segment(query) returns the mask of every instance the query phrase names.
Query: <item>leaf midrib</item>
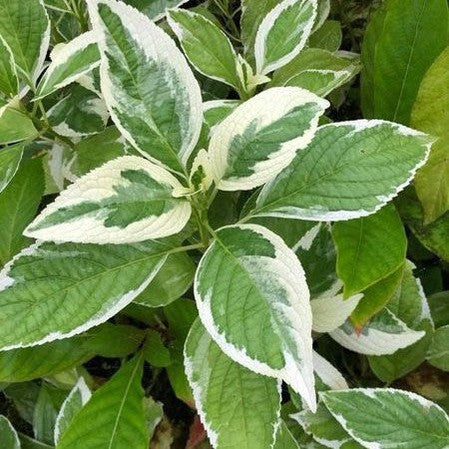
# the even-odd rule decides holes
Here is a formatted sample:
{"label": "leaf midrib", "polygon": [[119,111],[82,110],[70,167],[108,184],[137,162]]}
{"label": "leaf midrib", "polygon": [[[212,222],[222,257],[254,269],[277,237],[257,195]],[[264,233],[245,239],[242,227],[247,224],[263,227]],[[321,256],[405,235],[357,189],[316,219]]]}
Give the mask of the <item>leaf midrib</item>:
{"label": "leaf midrib", "polygon": [[136,362],[130,377],[129,377],[119,408],[115,419],[114,424],[108,446],[108,449],[111,449],[114,442],[115,436],[117,432],[118,427],[125,403],[128,397],[129,391],[133,382],[137,372],[141,365],[142,357],[143,352],[141,351],[138,356],[138,360]]}

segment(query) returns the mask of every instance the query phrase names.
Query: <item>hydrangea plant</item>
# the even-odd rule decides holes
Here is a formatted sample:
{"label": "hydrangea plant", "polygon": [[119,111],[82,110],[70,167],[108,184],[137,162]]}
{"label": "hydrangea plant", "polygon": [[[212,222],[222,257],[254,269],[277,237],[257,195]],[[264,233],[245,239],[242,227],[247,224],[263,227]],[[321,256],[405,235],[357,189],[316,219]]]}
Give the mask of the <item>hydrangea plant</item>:
{"label": "hydrangea plant", "polygon": [[[434,137],[406,126],[400,116],[333,122],[328,114],[331,104],[360,69],[358,54],[339,51],[339,28],[327,18],[330,3],[319,0],[243,0],[239,34],[227,3],[217,1],[222,21],[203,5],[185,9],[180,1],[52,0],[0,0],[0,206],[9,238],[0,244],[0,380],[7,396],[18,402],[14,386],[43,377],[32,418],[35,439],[58,448],[147,448],[162,409],[142,389],[143,366],[166,370],[176,395],[197,410],[212,447],[219,449],[316,448],[414,448],[443,449],[449,447],[449,417],[436,403],[404,390],[350,385],[313,340],[337,344],[363,356],[380,379],[390,382],[415,368],[424,358],[414,350],[428,341],[434,325],[420,281],[414,275],[414,264],[406,259],[407,237],[393,200],[404,190],[427,160]],[[81,366],[94,356],[123,359],[120,369],[100,387]],[[6,449],[39,446],[2,416],[0,420],[0,445]],[[291,401],[282,401],[282,387]],[[437,351],[433,363],[442,363]]]}

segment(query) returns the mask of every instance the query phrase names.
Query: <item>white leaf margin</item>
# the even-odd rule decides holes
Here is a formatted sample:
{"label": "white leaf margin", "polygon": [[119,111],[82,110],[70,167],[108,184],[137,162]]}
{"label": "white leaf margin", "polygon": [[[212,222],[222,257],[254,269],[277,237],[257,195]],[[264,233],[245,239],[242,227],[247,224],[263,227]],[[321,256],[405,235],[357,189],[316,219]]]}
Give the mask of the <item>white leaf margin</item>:
{"label": "white leaf margin", "polygon": [[[0,351],[6,351],[14,349],[37,346],[57,340],[69,338],[82,333],[105,322],[114,316],[130,303],[149,285],[166,261],[169,254],[163,256],[152,272],[149,273],[147,279],[137,288],[124,293],[121,297],[115,299],[115,303],[107,307],[105,307],[80,326],[76,327],[70,331],[65,333],[59,331],[50,333],[41,339],[28,343],[19,342],[8,346],[0,347]],[[16,254],[10,262],[8,262],[0,272],[0,292],[1,292],[14,285],[17,280],[9,275],[12,267],[17,259],[26,256],[30,256],[34,254],[44,242],[38,241]]]}
{"label": "white leaf margin", "polygon": [[[449,425],[449,417],[445,411],[437,404],[413,392],[391,388],[353,388],[353,389],[325,392],[320,392],[319,394],[320,398],[326,406],[326,395],[335,395],[351,393],[361,393],[373,399],[376,399],[376,394],[380,392],[390,393],[394,395],[402,395],[417,403],[424,413],[431,407],[435,408],[442,413]],[[349,426],[348,422],[341,414],[335,413],[328,409],[329,411],[339,423],[353,439],[368,449],[386,449],[388,448],[377,442],[366,441],[357,436],[357,432]]]}
{"label": "white leaf margin", "polygon": [[294,315],[298,320],[295,331],[302,337],[296,339],[299,346],[298,350],[301,354],[301,368],[291,355],[284,352],[285,366],[279,370],[274,369],[265,363],[248,356],[245,349],[238,348],[226,339],[226,335],[216,327],[210,306],[210,298],[203,298],[198,291],[199,275],[203,267],[205,256],[211,249],[212,245],[208,249],[199,263],[194,282],[194,294],[201,322],[208,332],[224,353],[236,362],[259,374],[277,378],[283,380],[302,396],[312,411],[316,411],[316,399],[314,386],[312,338],[311,334],[312,324],[312,316],[309,299],[310,295],[306,281],[304,271],[297,257],[281,238],[271,231],[259,225],[251,224],[229,225],[219,229],[230,228],[250,229],[269,241],[275,248],[275,262],[279,263],[284,269],[283,275],[290,280],[289,284],[292,286],[291,297],[296,304],[291,304],[293,309],[288,316]]}
{"label": "white leaf margin", "polygon": [[344,285],[339,279],[333,287],[316,298],[311,300],[311,305],[313,320],[312,329],[316,332],[325,333],[333,331],[345,323],[347,319],[355,309],[364,295],[361,293],[354,295],[349,298],[345,299],[342,293],[338,293]]}
{"label": "white leaf margin", "polygon": [[347,382],[341,373],[328,361],[317,352],[313,350],[313,364],[315,373],[320,379],[329,389],[334,390],[343,390],[349,388]]}
{"label": "white leaf margin", "polygon": [[[200,382],[194,381],[194,374],[193,363],[190,356],[187,353],[187,345],[184,345],[183,356],[184,354],[184,364],[185,372],[189,382],[198,414],[200,417],[201,422],[205,428],[208,437],[213,448],[217,448],[218,438],[218,432],[213,428],[208,419],[208,415],[203,406],[202,396],[203,388]],[[275,437],[281,424],[280,415],[281,409],[279,406],[277,421],[277,426],[274,426],[273,431],[273,445],[269,448],[271,449],[275,446]],[[282,381],[277,378],[277,389],[279,396],[279,400],[281,403],[282,393]],[[194,332],[195,328],[193,324],[185,341],[189,340],[190,333]],[[237,361],[233,360],[231,361],[235,362]]]}
{"label": "white leaf margin", "polygon": [[3,421],[7,427],[9,429],[14,440],[14,447],[10,448],[5,448],[8,449],[20,449],[21,445],[17,431],[15,429],[7,417],[3,415],[0,415],[0,421]]}
{"label": "white leaf margin", "polygon": [[64,87],[76,81],[85,74],[89,72],[100,65],[100,59],[97,61],[91,64],[83,70],[78,72],[54,85],[52,89],[44,95],[41,94],[46,88],[49,81],[51,81],[51,77],[56,70],[68,62],[70,58],[81,52],[89,46],[97,43],[97,35],[92,31],[88,31],[76,37],[76,38],[69,42],[56,52],[52,52],[53,59],[49,66],[40,83],[38,89],[35,99],[40,99],[50,94],[55,91]]}
{"label": "white leaf margin", "polygon": [[[265,75],[283,66],[292,60],[296,56],[297,56],[305,45],[311,33],[316,18],[318,6],[317,4],[317,0],[284,0],[273,8],[264,18],[258,28],[255,40],[254,48],[257,72],[263,75]],[[277,19],[285,10],[299,2],[304,3],[311,3],[314,9],[314,13],[304,29],[301,39],[297,44],[294,50],[279,60],[265,67],[265,60],[266,40]]]}
{"label": "white leaf margin", "polygon": [[157,164],[164,166],[161,162],[149,156],[146,152],[142,151],[133,137],[122,124],[114,110],[116,103],[113,93],[114,88],[108,74],[109,68],[107,58],[103,57],[107,49],[105,43],[105,35],[97,9],[98,3],[106,4],[115,14],[119,16],[131,35],[149,58],[162,60],[170,64],[177,72],[181,79],[185,80],[185,86],[190,95],[191,107],[188,126],[193,130],[189,142],[184,143],[179,155],[182,163],[186,164],[199,139],[203,123],[202,104],[202,97],[200,87],[193,74],[186,59],[169,35],[156,25],[146,16],[134,8],[116,0],[86,0],[93,29],[96,34],[101,55],[100,70],[100,78],[101,90],[113,121],[123,136],[146,158]]}
{"label": "white leaf margin", "polygon": [[[273,87],[262,92],[238,106],[219,124],[215,127],[210,140],[209,149],[211,164],[217,188],[224,191],[249,190],[268,182],[290,164],[297,152],[305,148],[312,140],[318,127],[319,118],[329,106],[329,102],[304,89],[297,87]],[[318,107],[318,111],[311,121],[308,129],[301,135],[282,144],[280,149],[270,154],[266,160],[255,163],[251,168],[253,172],[251,175],[239,178],[223,179],[228,165],[227,160],[229,148],[236,135],[241,135],[253,122],[257,121],[257,130],[262,129],[281,119],[293,109],[309,103],[315,103]]]}
{"label": "white leaf margin", "polygon": [[359,336],[354,331],[349,335],[340,327],[328,333],[337,343],[346,348],[359,354],[370,355],[386,355],[395,353],[398,350],[410,346],[425,336],[425,331],[417,331],[410,328],[387,309],[385,309],[381,312],[387,315],[392,319],[402,328],[402,333],[385,332],[377,329],[371,328],[369,322],[363,329]]}
{"label": "white leaf margin", "polygon": [[201,20],[216,28],[218,32],[227,43],[229,50],[234,55],[235,73],[236,80],[238,78],[236,66],[238,62],[237,55],[233,46],[226,34],[205,16],[188,9],[171,8],[168,9],[166,14],[167,20],[171,28],[176,35],[187,58],[199,73],[207,77],[223,83],[237,89],[239,86],[231,83],[226,79],[206,73],[194,64],[190,59],[184,47],[184,30],[172,16],[170,11],[181,12],[187,15],[191,18],[195,18],[201,21]]}
{"label": "white leaf margin", "polygon": [[57,444],[61,435],[60,428],[60,424],[65,412],[66,408],[77,393],[80,397],[83,407],[90,399],[92,394],[83,377],[80,377],[77,382],[64,401],[57,415],[54,430],[54,440]]}
{"label": "white leaf margin", "polygon": [[117,226],[107,228],[103,224],[103,218],[86,216],[40,229],[32,229],[48,216],[62,208],[73,206],[86,201],[96,202],[115,194],[114,187],[120,179],[120,172],[125,169],[143,170],[158,182],[172,186],[174,191],[182,188],[181,183],[170,173],[161,167],[152,163],[146,159],[136,156],[122,156],[104,164],[79,178],[59,195],[53,203],[49,204],[27,228],[24,232],[26,236],[42,240],[58,242],[91,243],[103,244],[108,243],[116,244],[125,243],[132,243],[169,236],[180,232],[187,223],[191,214],[191,205],[187,200],[180,203],[169,211],[159,216],[153,216],[131,223],[123,229]]}
{"label": "white leaf margin", "polygon": [[360,132],[378,125],[386,124],[391,126],[404,136],[415,136],[420,137],[426,140],[424,157],[409,171],[408,178],[401,184],[396,186],[391,194],[378,197],[379,203],[371,209],[362,209],[355,211],[340,210],[338,211],[329,211],[323,210],[319,205],[306,209],[302,209],[297,207],[285,208],[272,212],[258,212],[257,209],[275,183],[276,178],[268,182],[262,189],[256,201],[256,209],[253,216],[258,217],[272,217],[331,222],[336,221],[345,221],[368,216],[375,213],[396,197],[397,195],[411,183],[414,178],[416,173],[427,161],[430,154],[430,151],[435,139],[426,134],[397,123],[376,119],[358,119],[360,120],[331,123],[319,127],[319,129],[329,127],[351,126],[353,129],[346,137],[354,133]]}
{"label": "white leaf margin", "polygon": [[30,79],[34,82],[37,80],[44,66],[48,50],[50,44],[51,30],[51,24],[50,19],[48,14],[43,0],[39,0],[39,2],[42,7],[45,16],[47,20],[47,27],[41,40],[40,54],[35,64],[33,72],[31,75],[32,79]]}

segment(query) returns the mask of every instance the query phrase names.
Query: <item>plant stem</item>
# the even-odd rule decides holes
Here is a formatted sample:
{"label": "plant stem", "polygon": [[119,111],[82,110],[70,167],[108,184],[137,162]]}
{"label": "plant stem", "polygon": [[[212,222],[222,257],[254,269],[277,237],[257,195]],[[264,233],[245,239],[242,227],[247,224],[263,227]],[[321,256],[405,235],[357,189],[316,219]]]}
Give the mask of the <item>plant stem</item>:
{"label": "plant stem", "polygon": [[185,252],[198,249],[203,249],[204,247],[205,246],[201,243],[199,244],[194,244],[181,247],[175,248],[174,249],[169,251],[169,254],[174,254],[182,252]]}

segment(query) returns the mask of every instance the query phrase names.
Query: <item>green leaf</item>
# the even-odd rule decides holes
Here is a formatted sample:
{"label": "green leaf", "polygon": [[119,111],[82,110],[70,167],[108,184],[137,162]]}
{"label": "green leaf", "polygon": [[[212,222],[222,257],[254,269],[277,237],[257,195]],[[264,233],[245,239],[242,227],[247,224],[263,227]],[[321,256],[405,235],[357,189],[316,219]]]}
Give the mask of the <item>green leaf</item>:
{"label": "green leaf", "polygon": [[33,82],[37,79],[45,60],[50,38],[50,22],[42,0],[28,0],[24,2],[20,0],[0,0],[0,35],[9,47],[14,57],[17,67],[22,71],[26,78]]}
{"label": "green leaf", "polygon": [[156,330],[150,330],[147,332],[147,336],[145,344],[142,350],[146,361],[153,366],[161,368],[166,367],[171,364],[171,359],[169,350],[165,346],[160,335]]}
{"label": "green leaf", "polygon": [[240,83],[237,71],[237,56],[230,41],[224,32],[216,25],[211,21],[202,15],[189,10],[177,9],[169,10],[167,17],[169,23],[179,40],[184,52],[191,63],[200,73],[211,78],[225,83],[237,89],[240,87]]}
{"label": "green leaf", "polygon": [[[318,405],[317,412],[313,413],[309,410],[306,409],[290,416],[299,423],[306,433],[310,434],[319,443],[330,448],[337,448],[342,449],[346,443],[353,442],[352,438],[332,415],[322,401]],[[354,442],[354,449],[364,447]]]}
{"label": "green leaf", "polygon": [[19,145],[11,146],[6,148],[0,149],[0,192],[2,192],[8,185],[16,173],[18,169],[20,162],[22,158],[23,150],[23,144],[17,144]]}
{"label": "green leaf", "polygon": [[59,390],[47,383],[42,383],[37,400],[35,405],[33,417],[33,432],[36,439],[47,444],[53,444],[54,429],[58,411],[65,397],[66,392]]}
{"label": "green leaf", "polygon": [[432,147],[429,159],[426,164],[417,174],[415,181],[416,192],[423,206],[424,214],[424,225],[432,222],[449,210],[449,158],[447,157],[449,145],[449,132],[446,125],[449,118],[449,99],[447,87],[449,82],[449,48],[447,48],[432,65],[427,72],[422,82],[418,92],[417,98],[412,110],[411,123],[413,127],[426,132],[439,138]]}
{"label": "green leaf", "polygon": [[130,325],[120,324],[112,324],[107,322],[91,330],[87,335],[88,339],[85,346],[93,353],[103,357],[118,358],[123,358],[136,351],[142,342],[145,336],[145,332],[143,330]]}
{"label": "green leaf", "polygon": [[318,0],[317,5],[317,14],[314,25],[312,31],[313,32],[314,32],[321,28],[325,22],[329,15],[331,8],[330,0]]}
{"label": "green leaf", "polygon": [[400,216],[393,205],[388,205],[377,212],[367,217],[363,217],[358,219],[335,223],[332,228],[332,233],[337,251],[337,274],[344,284],[344,295],[348,297],[360,292],[396,271],[405,261],[407,242],[405,231]]}
{"label": "green leaf", "polygon": [[275,444],[273,448],[276,449],[300,449],[300,447],[292,434],[288,428],[288,427],[283,420],[277,431],[276,438]]}
{"label": "green leaf", "polygon": [[428,298],[428,302],[430,309],[431,315],[434,322],[436,328],[449,324],[449,291],[446,290],[432,295]]}
{"label": "green leaf", "polygon": [[420,365],[425,359],[427,350],[431,341],[433,333],[433,324],[426,298],[419,280],[413,276],[413,271],[414,266],[410,262],[406,264],[401,284],[393,299],[387,305],[388,309],[393,313],[408,326],[412,329],[419,331],[423,331],[427,334],[414,344],[405,348],[398,350],[393,355],[372,356],[368,357],[370,366],[374,373],[384,382],[391,382],[402,377]]}
{"label": "green leaf", "polygon": [[397,206],[404,220],[413,233],[423,246],[436,254],[444,260],[449,261],[449,241],[447,237],[449,230],[449,212],[445,213],[444,215],[427,226],[423,225],[423,214],[422,207],[413,189],[407,189],[397,202]]}
{"label": "green leaf", "polygon": [[125,0],[125,4],[126,3],[133,6],[142,12],[152,20],[156,21],[162,18],[166,15],[166,9],[172,8],[180,6],[189,0]]}
{"label": "green leaf", "polygon": [[40,81],[38,87],[36,94],[35,99],[40,99],[66,86],[75,81],[81,76],[91,71],[100,64],[100,55],[97,44],[97,40],[94,32],[90,31],[82,34],[62,47],[53,52],[52,57],[52,61],[45,74]]}
{"label": "green leaf", "polygon": [[292,86],[301,87],[323,97],[328,95],[332,91],[346,82],[351,78],[356,75],[359,70],[358,61],[336,55],[322,49],[307,48],[289,63],[276,71],[273,76],[270,86]]}
{"label": "green leaf", "polygon": [[38,346],[26,348],[21,348],[0,352],[0,382],[22,382],[47,376],[58,373],[79,365],[85,362],[94,356],[95,352],[90,345],[91,335],[96,333],[96,328],[86,334],[52,342]]}
{"label": "green leaf", "polygon": [[70,170],[77,176],[81,176],[100,166],[109,161],[125,155],[125,145],[122,141],[119,131],[113,126],[112,126],[99,133],[85,138],[75,145],[76,159],[70,164]]}
{"label": "green leaf", "polygon": [[19,438],[17,433],[8,419],[4,416],[0,414],[0,444],[3,449],[21,449]]}
{"label": "green leaf", "polygon": [[310,36],[308,43],[309,46],[313,48],[318,48],[326,50],[330,52],[335,52],[340,48],[342,41],[342,31],[340,22],[333,20],[329,20],[324,22],[322,26]]}
{"label": "green leaf", "polygon": [[245,55],[249,62],[254,62],[254,46],[257,32],[262,21],[265,17],[273,8],[279,4],[279,0],[241,0],[242,5],[241,28],[241,37],[244,45]]}
{"label": "green leaf", "polygon": [[315,403],[311,335],[312,318],[309,300],[309,293],[301,264],[295,255],[276,234],[258,225],[235,225],[222,228],[216,233],[215,240],[201,259],[195,279],[195,296],[200,317],[207,330],[223,351],[235,361],[256,372],[282,379],[303,397],[313,410]]}
{"label": "green leaf", "polygon": [[441,327],[436,330],[427,355],[427,359],[430,364],[444,371],[449,371],[449,325]]}
{"label": "green leaf", "polygon": [[147,239],[164,237],[181,231],[189,219],[191,212],[190,202],[174,196],[174,190],[182,187],[178,180],[166,170],[140,157],[132,156],[124,156],[107,163],[83,176],[70,186],[34,220],[25,232],[27,236],[43,240],[80,242],[87,243],[125,243],[142,241]]}
{"label": "green leaf", "polygon": [[368,27],[362,51],[362,58],[364,65],[362,80],[362,97],[365,97],[364,114],[366,118],[379,118],[395,121],[408,125],[410,120],[410,114],[422,79],[428,68],[447,45],[448,27],[448,6],[446,0],[389,0],[385,5],[384,9],[373,19],[374,23]]}
{"label": "green leaf", "polygon": [[211,168],[219,190],[248,190],[261,185],[270,180],[289,164],[298,150],[303,149],[309,144],[317,128],[319,118],[328,106],[328,102],[302,89],[294,87],[280,87],[266,90],[239,106],[214,129],[209,147]]}
{"label": "green leaf", "polygon": [[329,333],[331,337],[341,345],[350,350],[361,354],[372,355],[378,355],[393,354],[398,350],[412,345],[424,337],[425,332],[411,329],[402,321],[387,309],[383,309],[361,328],[355,329],[349,320],[342,326]]}
{"label": "green leaf", "polygon": [[192,408],[194,407],[194,402],[191,389],[188,383],[184,368],[184,354],[183,354],[185,342],[189,331],[198,314],[194,301],[184,299],[180,299],[163,308],[169,327],[169,331],[171,336],[170,351],[171,364],[166,369],[171,385],[177,397],[184,401]]}
{"label": "green leaf", "polygon": [[70,425],[76,415],[91,398],[91,393],[84,379],[81,376],[78,381],[69,394],[62,405],[56,419],[54,431],[54,440],[56,444]]}
{"label": "green leaf", "polygon": [[[36,158],[23,163],[8,185],[0,194],[0,209],[2,212],[0,215],[0,265],[4,265],[17,253],[31,241],[22,235],[23,231],[35,216],[43,194],[44,188],[44,176],[41,158]],[[3,152],[8,150],[3,150],[0,153],[0,159]]]}
{"label": "green leaf", "polygon": [[162,265],[171,247],[167,241],[148,241],[144,243],[132,245],[94,245],[39,243],[26,248],[0,273],[0,320],[3,324],[0,329],[0,348],[4,350],[37,345],[78,334],[107,320],[131,302],[150,282]]}
{"label": "green leaf", "polygon": [[0,92],[4,94],[5,97],[13,98],[18,94],[19,90],[19,84],[13,55],[8,45],[0,35]]}
{"label": "green leaf", "polygon": [[167,34],[151,22],[147,17],[125,4],[109,0],[96,0],[89,3],[89,9],[94,31],[100,36],[99,45],[102,56],[102,91],[112,118],[123,135],[146,157],[178,173],[185,174],[185,165],[198,140],[202,124],[202,113],[200,88],[184,57]]}
{"label": "green leaf", "polygon": [[317,12],[317,0],[283,0],[268,13],[261,22],[256,35],[254,46],[257,72],[264,75],[279,68],[291,61],[302,49],[305,45],[311,33],[315,20]]}
{"label": "green leaf", "polygon": [[0,115],[0,145],[23,141],[28,139],[31,140],[37,137],[39,134],[30,118],[24,114],[21,110],[8,106]]}
{"label": "green leaf", "polygon": [[124,449],[132,447],[134,449],[147,449],[149,437],[146,424],[143,404],[144,392],[141,383],[143,360],[141,353],[132,360],[123,365],[121,369],[105,384],[96,391],[84,407],[75,415],[67,429],[62,435],[57,445],[58,449],[72,449],[81,445],[85,449],[94,449],[100,446],[112,449]]}
{"label": "green leaf", "polygon": [[[251,223],[260,225],[270,230],[282,238],[287,245],[294,250],[297,250],[300,241],[310,230],[316,226],[316,222],[311,222],[296,220],[280,219],[272,217],[255,217],[250,220]],[[309,289],[311,287],[309,282]]]}
{"label": "green leaf", "polygon": [[331,413],[349,434],[357,441],[365,447],[383,449],[406,447],[410,449],[445,449],[449,444],[449,418],[439,406],[420,396],[406,391],[390,389],[364,389],[360,388],[344,391],[333,391],[321,393],[321,397]]}
{"label": "green leaf", "polygon": [[[303,265],[310,292],[313,298],[323,295],[334,289],[338,281],[336,273],[336,252],[329,225],[324,223],[305,222],[299,221],[301,223],[314,223],[313,227],[309,228],[308,232],[301,236],[292,247],[302,264]],[[340,285],[336,290],[337,293],[341,288],[341,282]]]}
{"label": "green leaf", "polygon": [[136,303],[149,307],[159,307],[167,305],[184,295],[192,285],[196,267],[188,255],[180,253],[169,255],[166,261],[158,273],[148,286],[135,300]]}
{"label": "green leaf", "polygon": [[266,449],[273,445],[275,432],[278,425],[280,409],[280,393],[278,381],[274,379],[258,375],[230,359],[211,338],[197,319],[190,332],[185,347],[185,363],[187,375],[194,394],[196,405],[213,447],[217,449],[239,449],[243,448],[260,449]]}
{"label": "green leaf", "polygon": [[24,434],[19,433],[19,438],[21,445],[21,449],[54,449],[54,447],[38,441]]}
{"label": "green leaf", "polygon": [[289,166],[262,189],[252,215],[263,216],[272,216],[321,221],[340,221],[369,215],[380,209],[410,183],[417,169],[424,164],[427,157],[430,139],[425,135],[399,125],[381,121],[370,121],[361,120],[326,125],[319,128],[307,150],[298,152]]}
{"label": "green leaf", "polygon": [[224,119],[242,103],[238,100],[211,100],[213,101],[208,101],[203,104],[204,121],[208,128],[209,128],[209,132]]}
{"label": "green leaf", "polygon": [[[2,392],[13,404],[20,417],[27,423],[32,424],[33,420],[33,415],[35,406],[40,389],[38,383],[28,382],[23,383],[16,383],[8,385]],[[19,440],[21,436],[19,432]]]}
{"label": "green leaf", "polygon": [[47,111],[49,123],[58,134],[69,137],[76,138],[97,133],[103,131],[109,119],[109,114],[103,99],[99,98],[97,94],[77,84],[70,88],[69,94],[64,97],[49,110]]}
{"label": "green leaf", "polygon": [[403,271],[404,266],[402,264],[399,268],[388,276],[375,283],[363,291],[363,297],[358,304],[351,316],[351,321],[357,329],[361,329],[376,313],[380,312],[383,308],[393,297],[402,279]]}

